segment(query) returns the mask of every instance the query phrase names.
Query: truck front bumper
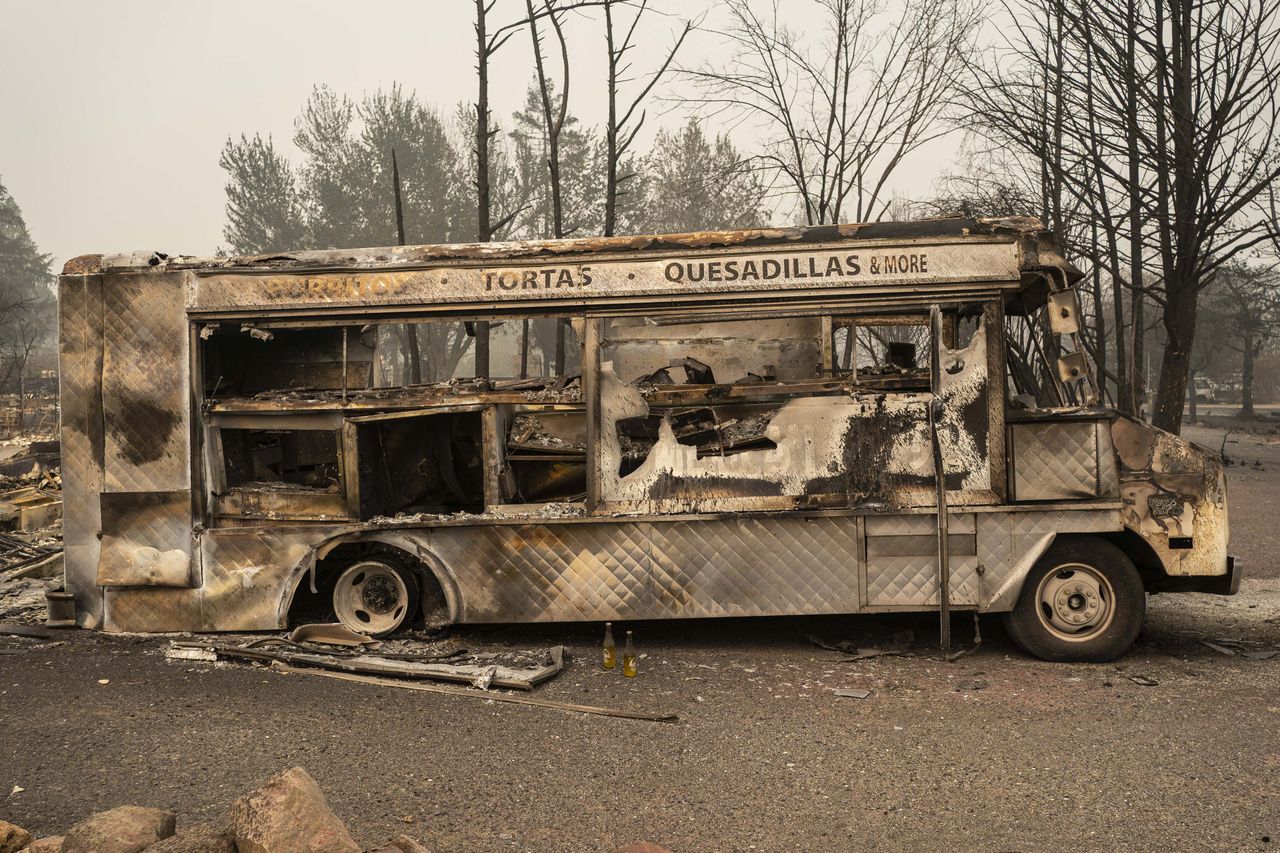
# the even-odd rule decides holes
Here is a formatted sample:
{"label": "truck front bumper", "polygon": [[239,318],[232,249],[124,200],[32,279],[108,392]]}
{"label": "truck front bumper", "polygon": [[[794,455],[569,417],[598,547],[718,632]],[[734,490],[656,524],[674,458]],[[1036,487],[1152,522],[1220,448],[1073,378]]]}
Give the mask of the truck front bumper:
{"label": "truck front bumper", "polygon": [[1238,593],[1241,580],[1241,561],[1232,555],[1227,555],[1227,572],[1223,575],[1206,577],[1196,586],[1195,591],[1212,594],[1223,595],[1234,595]]}

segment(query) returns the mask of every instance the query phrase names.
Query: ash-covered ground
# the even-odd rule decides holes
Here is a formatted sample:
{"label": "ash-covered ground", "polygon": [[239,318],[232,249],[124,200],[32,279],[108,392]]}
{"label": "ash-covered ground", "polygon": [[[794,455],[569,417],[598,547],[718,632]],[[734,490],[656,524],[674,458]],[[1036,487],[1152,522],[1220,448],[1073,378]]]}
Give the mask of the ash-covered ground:
{"label": "ash-covered ground", "polygon": [[[171,808],[187,819],[217,819],[236,796],[286,766],[301,765],[316,777],[334,809],[363,844],[407,831],[435,850],[608,850],[643,839],[677,851],[736,850],[954,849],[978,850],[1175,849],[1271,850],[1280,847],[1280,659],[1252,659],[1241,653],[1280,648],[1280,530],[1274,511],[1280,496],[1280,442],[1269,436],[1234,434],[1227,438],[1233,551],[1246,560],[1246,583],[1240,596],[1166,595],[1150,598],[1148,624],[1133,651],[1110,665],[1065,665],[1029,660],[1010,645],[996,619],[983,619],[981,648],[952,664],[939,659],[935,617],[717,620],[633,624],[642,658],[634,680],[598,668],[599,625],[456,629],[434,643],[495,651],[569,646],[566,670],[531,694],[537,698],[678,714],[677,724],[618,719],[339,681],[239,664],[165,659],[171,639],[61,632],[51,641],[7,639],[20,652],[0,655],[0,817],[42,834],[58,832],[92,812],[127,803]],[[858,660],[814,646],[807,635],[885,649],[905,639],[907,654]],[[1189,438],[1217,449],[1223,431],[1189,428]],[[961,646],[972,642],[972,624],[958,615],[954,632]],[[836,697],[838,687],[870,690],[866,699]]]}

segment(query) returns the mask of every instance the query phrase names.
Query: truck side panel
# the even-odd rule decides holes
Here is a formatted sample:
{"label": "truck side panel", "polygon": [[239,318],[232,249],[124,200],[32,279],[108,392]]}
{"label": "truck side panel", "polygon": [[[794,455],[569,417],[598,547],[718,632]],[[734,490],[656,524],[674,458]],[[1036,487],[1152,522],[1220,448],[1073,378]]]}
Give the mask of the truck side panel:
{"label": "truck side panel", "polygon": [[63,275],[59,287],[59,363],[64,532],[64,557],[66,589],[74,595],[77,622],[88,629],[101,626],[103,615],[103,593],[97,582],[100,542],[99,496],[103,486],[104,435],[102,413],[103,330],[102,275]]}

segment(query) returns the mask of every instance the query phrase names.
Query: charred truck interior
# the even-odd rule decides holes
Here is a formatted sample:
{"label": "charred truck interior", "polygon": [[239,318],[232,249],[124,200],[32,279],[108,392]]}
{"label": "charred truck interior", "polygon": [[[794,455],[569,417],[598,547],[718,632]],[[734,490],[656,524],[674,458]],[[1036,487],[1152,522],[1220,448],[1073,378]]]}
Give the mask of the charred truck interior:
{"label": "charred truck interior", "polygon": [[[959,609],[1032,614],[1049,640],[1019,637],[1029,651],[1051,657],[1105,656],[1129,641],[1124,582],[1108,568],[1036,570],[1049,556],[1099,542],[1108,560],[1126,560],[1139,588],[1231,591],[1239,576],[1226,554],[1226,512],[1220,465],[1212,455],[1100,407],[1077,331],[1074,271],[1034,221],[938,222],[474,246],[416,247],[234,259],[87,256],[70,263],[61,280],[63,450],[79,473],[67,477],[68,580],[82,624],[116,630],[232,630],[281,626],[299,600],[356,598],[341,618],[358,629],[386,628],[360,601],[410,595],[463,622]],[[1015,324],[1046,322],[1055,334],[1053,399],[1036,399],[1006,353]],[[354,560],[386,566],[342,592]]]}

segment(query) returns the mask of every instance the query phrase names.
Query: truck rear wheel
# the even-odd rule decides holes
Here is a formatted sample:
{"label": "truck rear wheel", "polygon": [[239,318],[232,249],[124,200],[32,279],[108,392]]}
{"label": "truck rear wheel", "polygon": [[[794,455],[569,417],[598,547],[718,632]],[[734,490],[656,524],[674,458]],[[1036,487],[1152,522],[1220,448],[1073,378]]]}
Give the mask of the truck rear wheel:
{"label": "truck rear wheel", "polygon": [[374,637],[384,637],[404,626],[416,615],[420,595],[419,586],[413,574],[390,561],[379,559],[362,559],[351,564],[339,575],[333,590],[333,606],[336,617],[348,629]]}
{"label": "truck rear wheel", "polygon": [[1015,609],[1004,616],[1007,630],[1015,643],[1027,653],[1045,660],[1105,662],[1124,653],[1136,639],[1145,618],[1145,590],[1137,570],[1127,556],[1109,541],[1091,537],[1070,537],[1057,540],[1038,561],[1026,578]]}

